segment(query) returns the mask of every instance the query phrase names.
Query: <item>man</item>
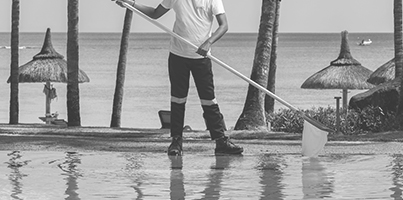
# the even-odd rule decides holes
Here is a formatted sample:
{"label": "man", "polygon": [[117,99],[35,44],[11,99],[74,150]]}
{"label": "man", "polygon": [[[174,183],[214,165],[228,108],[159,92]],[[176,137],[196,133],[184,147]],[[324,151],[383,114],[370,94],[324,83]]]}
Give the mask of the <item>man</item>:
{"label": "man", "polygon": [[[155,8],[138,4],[132,0],[121,0],[131,5],[151,18],[158,19],[171,9],[175,10],[176,16],[176,20],[173,29],[174,32],[199,47],[197,50],[185,43],[174,37],[171,38],[169,59],[168,61],[169,75],[171,86],[171,132],[172,142],[168,149],[168,155],[182,155],[182,140],[184,122],[185,108],[189,87],[190,73],[192,73],[203,110],[203,115],[212,140],[216,140],[215,154],[242,154],[243,148],[232,143],[224,133],[226,129],[223,117],[220,111],[215,97],[211,59],[207,58],[212,44],[219,40],[228,31],[228,26],[224,8],[221,0],[164,0]],[[218,27],[215,32],[212,32],[212,27],[214,16],[218,23]],[[117,1],[118,5],[123,6],[121,2]]]}

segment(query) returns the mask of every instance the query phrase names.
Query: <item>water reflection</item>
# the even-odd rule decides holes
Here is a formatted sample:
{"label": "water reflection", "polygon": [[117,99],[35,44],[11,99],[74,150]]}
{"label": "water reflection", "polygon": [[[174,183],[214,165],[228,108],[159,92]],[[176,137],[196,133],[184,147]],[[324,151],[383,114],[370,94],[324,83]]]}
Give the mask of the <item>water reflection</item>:
{"label": "water reflection", "polygon": [[90,199],[169,199],[173,200],[188,199],[267,199],[271,200],[292,199],[388,199],[401,200],[403,191],[403,155],[333,155],[316,158],[304,158],[298,155],[279,155],[267,154],[240,156],[216,156],[200,154],[188,155],[182,157],[168,156],[164,154],[140,153],[136,152],[102,153],[52,152],[32,152],[7,151],[0,154],[1,165],[0,172],[4,175],[4,179],[0,179],[0,199],[67,199],[71,200]]}
{"label": "water reflection", "polygon": [[78,179],[81,175],[81,174],[78,168],[78,165],[81,164],[80,154],[76,152],[66,152],[65,159],[65,161],[57,166],[63,171],[62,175],[67,176],[63,179],[66,180],[67,189],[65,191],[66,196],[67,194],[66,200],[80,200],[79,194],[77,192],[78,188],[79,190],[78,183]]}
{"label": "water reflection", "polygon": [[319,158],[304,158],[302,165],[302,190],[304,195],[303,199],[315,199],[330,198],[332,193],[334,192],[334,178],[327,172],[325,167],[321,164]]}
{"label": "water reflection", "polygon": [[182,171],[183,165],[183,161],[182,156],[169,156],[170,162],[171,162],[170,181],[170,199],[173,200],[180,200],[185,199],[186,193],[185,194],[184,181],[184,175]]}
{"label": "water reflection", "polygon": [[283,169],[285,166],[285,161],[282,157],[267,155],[263,155],[258,158],[257,169],[260,173],[260,183],[262,186],[262,191],[260,197],[262,200],[266,199],[270,199],[274,200],[283,199],[284,195],[282,194],[283,184],[281,183],[283,174]]}
{"label": "water reflection", "polygon": [[23,185],[22,183],[22,179],[28,175],[21,172],[20,168],[25,166],[31,161],[29,160],[24,160],[22,159],[22,155],[20,151],[14,151],[6,155],[10,157],[8,162],[5,162],[10,169],[12,170],[9,175],[8,177],[12,186],[12,193],[9,195],[14,199],[19,199],[17,200],[24,199],[18,196],[22,193],[22,189]]}
{"label": "water reflection", "polygon": [[394,199],[397,200],[402,200],[403,198],[402,199],[403,190],[402,192],[403,184],[403,159],[402,155],[393,155],[392,158],[393,158],[392,163],[392,175],[393,187],[390,188],[390,190],[394,193],[390,196]]}
{"label": "water reflection", "polygon": [[139,200],[144,198],[144,194],[141,188],[142,183],[143,184],[142,180],[146,179],[146,175],[142,172],[141,168],[143,167],[144,163],[143,158],[146,157],[142,154],[139,155],[135,154],[125,154],[124,156],[128,163],[126,164],[125,171],[126,172],[125,176],[129,178],[134,184],[135,185],[131,185],[137,195],[136,200]]}
{"label": "water reflection", "polygon": [[220,194],[222,187],[221,183],[223,179],[224,173],[227,169],[229,169],[231,162],[232,162],[237,159],[242,158],[242,155],[232,155],[224,156],[226,155],[222,156],[215,156],[215,162],[211,167],[210,173],[208,175],[208,181],[206,188],[202,191],[203,195],[203,199],[215,200],[220,199]]}

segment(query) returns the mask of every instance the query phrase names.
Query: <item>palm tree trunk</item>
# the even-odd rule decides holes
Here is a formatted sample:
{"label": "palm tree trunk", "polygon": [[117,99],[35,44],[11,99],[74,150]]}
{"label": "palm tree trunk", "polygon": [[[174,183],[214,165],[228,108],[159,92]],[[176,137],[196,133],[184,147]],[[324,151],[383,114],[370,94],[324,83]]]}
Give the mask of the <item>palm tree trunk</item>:
{"label": "palm tree trunk", "polygon": [[9,123],[12,124],[19,124],[19,100],[18,96],[19,90],[19,68],[18,70],[19,64],[19,31],[20,9],[20,0],[12,0],[12,16],[11,39],[11,54],[10,77],[10,100]]}
{"label": "palm tree trunk", "polygon": [[68,126],[81,126],[80,112],[79,97],[79,84],[78,80],[79,64],[79,54],[78,33],[78,29],[79,9],[78,11],[79,4],[79,0],[68,0],[68,23],[67,54],[67,70],[68,75],[67,92],[67,96]]}
{"label": "palm tree trunk", "polygon": [[402,38],[402,0],[394,0],[394,38],[395,58],[395,78],[399,78],[402,76],[403,72],[403,50],[402,43],[403,45]]}
{"label": "palm tree trunk", "polygon": [[394,37],[395,59],[395,79],[400,80],[401,84],[400,89],[399,101],[397,109],[397,115],[403,115],[403,62],[403,48],[402,21],[402,0],[394,0]]}
{"label": "palm tree trunk", "polygon": [[[252,70],[251,79],[262,86],[267,87],[269,68],[272,49],[272,40],[276,11],[276,0],[263,0],[258,39],[255,51],[255,56]],[[249,85],[247,96],[242,114],[240,116],[235,126],[235,130],[267,130],[267,126],[264,107],[264,101],[266,94],[253,86]]]}
{"label": "palm tree trunk", "polygon": [[125,72],[126,68],[127,56],[128,47],[129,43],[129,39],[131,24],[133,13],[131,10],[127,9],[126,12],[124,22],[124,26],[123,28],[121,42],[119,59],[117,68],[116,83],[115,92],[113,102],[113,107],[111,123],[110,127],[120,127],[121,123],[121,117],[122,105],[124,90]]}
{"label": "palm tree trunk", "polygon": [[[276,63],[277,59],[277,54],[278,34],[279,21],[280,11],[280,1],[282,0],[277,0],[276,3],[276,10],[275,21],[273,29],[273,34],[272,47],[270,63],[268,79],[267,89],[274,94],[275,94],[276,73],[277,65]],[[270,113],[274,112],[274,110],[275,100],[271,97],[267,95],[266,94],[265,101],[265,109],[266,113]]]}

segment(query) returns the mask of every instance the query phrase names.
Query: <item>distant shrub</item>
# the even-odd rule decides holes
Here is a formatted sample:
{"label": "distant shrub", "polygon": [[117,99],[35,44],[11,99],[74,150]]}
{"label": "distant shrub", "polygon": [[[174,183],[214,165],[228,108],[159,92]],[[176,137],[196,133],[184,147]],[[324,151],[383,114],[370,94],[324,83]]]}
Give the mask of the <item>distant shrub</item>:
{"label": "distant shrub", "polygon": [[[402,125],[396,120],[395,113],[386,113],[379,107],[368,107],[362,110],[349,110],[347,111],[340,109],[340,124],[339,131],[345,134],[356,134],[368,132],[381,132],[401,129]],[[273,113],[267,115],[267,120],[271,125],[272,131],[295,133],[302,133],[304,120],[300,113],[289,109],[281,109]],[[325,107],[314,108],[305,110],[301,110],[304,114],[311,117],[325,125],[329,128],[336,130],[336,109],[331,107],[323,108]]]}
{"label": "distant shrub", "polygon": [[343,121],[343,125],[347,127],[351,127],[350,129],[348,128],[344,132],[348,134],[352,134],[356,132],[360,133],[365,132],[380,132],[398,130],[400,125],[397,121],[396,116],[394,112],[385,112],[379,107],[375,107],[371,106],[361,110],[353,111],[349,111]]}

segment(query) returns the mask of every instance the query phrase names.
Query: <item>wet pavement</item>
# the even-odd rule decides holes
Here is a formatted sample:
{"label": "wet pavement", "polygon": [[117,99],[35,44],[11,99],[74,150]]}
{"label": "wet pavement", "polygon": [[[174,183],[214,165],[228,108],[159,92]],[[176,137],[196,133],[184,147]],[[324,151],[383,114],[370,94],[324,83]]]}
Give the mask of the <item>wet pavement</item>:
{"label": "wet pavement", "polygon": [[[99,137],[44,135],[0,135],[0,150],[36,151],[40,150],[59,151],[111,151],[134,152],[148,152],[161,153],[165,152],[170,143],[170,139],[167,137],[154,138],[156,137],[135,137],[127,138]],[[399,142],[363,142],[357,141],[353,142],[341,141],[329,141],[326,145],[321,155],[332,154],[403,154],[403,143]],[[301,153],[301,141],[297,140],[273,140],[251,139],[232,139],[234,143],[244,147],[244,155],[255,155],[263,153],[268,154],[295,154],[297,155]],[[208,155],[213,155],[214,151],[214,142],[207,138],[203,139],[197,138],[185,138],[183,145],[184,154],[201,153]]]}

